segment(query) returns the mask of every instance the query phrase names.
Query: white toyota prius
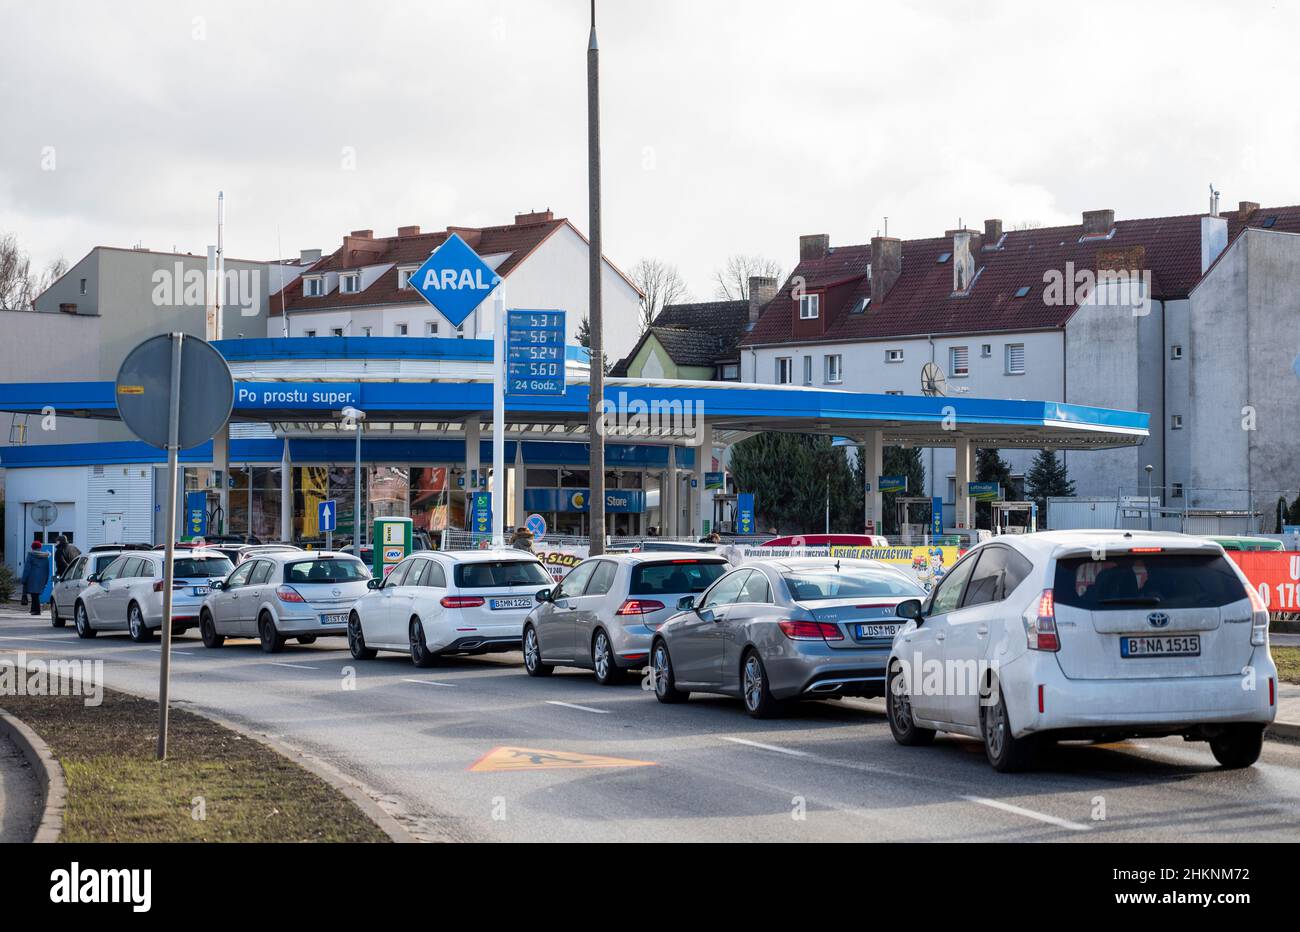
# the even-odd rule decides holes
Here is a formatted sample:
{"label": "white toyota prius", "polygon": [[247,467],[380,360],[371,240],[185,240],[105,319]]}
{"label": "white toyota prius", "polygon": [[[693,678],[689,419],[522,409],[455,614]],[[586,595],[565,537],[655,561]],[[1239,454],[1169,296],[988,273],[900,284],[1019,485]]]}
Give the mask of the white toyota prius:
{"label": "white toyota prius", "polygon": [[1131,531],[1058,531],[994,539],[971,549],[943,578],[926,600],[900,603],[897,613],[911,621],[895,636],[888,667],[887,713],[892,733],[901,745],[927,745],[939,730],[982,739],[990,764],[1001,772],[1030,767],[1035,748],[1045,742],[1066,739],[1119,740],[1132,737],[1177,735],[1207,742],[1221,766],[1250,767],[1261,753],[1263,730],[1276,714],[1276,671],[1268,646],[1268,612],[1261,598],[1218,544],[1188,535]]}

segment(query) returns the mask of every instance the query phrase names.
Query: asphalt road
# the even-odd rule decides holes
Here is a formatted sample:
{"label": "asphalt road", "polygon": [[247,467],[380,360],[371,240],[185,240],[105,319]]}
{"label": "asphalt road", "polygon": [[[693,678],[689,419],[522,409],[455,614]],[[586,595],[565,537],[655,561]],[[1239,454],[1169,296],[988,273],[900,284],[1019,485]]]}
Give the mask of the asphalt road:
{"label": "asphalt road", "polygon": [[[1218,769],[1205,744],[1187,744],[1176,738],[1101,746],[1066,745],[1049,752],[1033,774],[999,775],[988,767],[978,742],[941,736],[931,748],[904,749],[893,742],[879,700],[799,704],[783,721],[754,722],[734,700],[695,697],[684,705],[664,707],[637,684],[602,689],[587,673],[561,670],[547,680],[526,677],[517,654],[447,661],[427,671],[414,668],[405,656],[390,654],[369,662],[353,662],[341,637],[264,655],[253,641],[230,641],[220,650],[206,650],[192,633],[175,641],[172,694],[178,705],[212,710],[328,761],[370,787],[383,806],[420,837],[431,840],[816,841],[1024,840],[1137,841],[1293,840],[1300,835],[1300,745],[1269,741],[1257,767],[1232,773]],[[107,686],[156,696],[159,645],[136,645],[120,634],[86,641],[15,612],[0,610],[0,656],[103,658]],[[613,757],[642,764],[591,768],[585,754]]]}

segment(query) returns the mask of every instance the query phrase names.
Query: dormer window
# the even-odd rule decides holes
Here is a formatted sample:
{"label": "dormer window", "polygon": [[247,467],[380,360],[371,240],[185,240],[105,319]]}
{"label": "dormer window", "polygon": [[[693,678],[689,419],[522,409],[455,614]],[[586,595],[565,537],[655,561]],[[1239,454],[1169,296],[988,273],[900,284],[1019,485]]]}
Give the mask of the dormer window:
{"label": "dormer window", "polygon": [[322,296],[324,293],[324,280],[320,277],[311,277],[309,278],[304,278],[304,292],[305,296],[312,297]]}
{"label": "dormer window", "polygon": [[340,292],[348,294],[360,292],[360,273],[348,273],[340,276]]}
{"label": "dormer window", "polygon": [[799,316],[801,320],[811,320],[818,319],[820,315],[820,294],[805,294],[800,297],[799,302]]}
{"label": "dormer window", "polygon": [[398,270],[398,288],[404,290],[412,287],[410,280],[417,270],[416,268],[406,268]]}

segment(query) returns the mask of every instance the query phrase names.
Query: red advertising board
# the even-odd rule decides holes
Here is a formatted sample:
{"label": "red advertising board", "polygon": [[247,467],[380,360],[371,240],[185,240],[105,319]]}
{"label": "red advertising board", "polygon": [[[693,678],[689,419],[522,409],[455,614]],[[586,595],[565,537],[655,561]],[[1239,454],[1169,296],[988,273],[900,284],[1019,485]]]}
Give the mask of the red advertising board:
{"label": "red advertising board", "polygon": [[1270,613],[1300,613],[1300,552],[1268,551],[1229,551],[1228,555],[1242,570],[1263,599]]}

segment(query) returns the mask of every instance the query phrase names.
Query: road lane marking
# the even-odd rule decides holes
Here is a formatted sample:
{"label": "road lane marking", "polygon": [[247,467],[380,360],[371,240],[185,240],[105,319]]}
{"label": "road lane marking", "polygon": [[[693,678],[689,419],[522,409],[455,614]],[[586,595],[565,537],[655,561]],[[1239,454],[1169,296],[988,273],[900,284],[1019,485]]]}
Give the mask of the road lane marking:
{"label": "road lane marking", "polygon": [[806,752],[735,737],[726,736],[722,736],[723,740],[763,750],[799,757],[806,757],[811,756]]}
{"label": "road lane marking", "polygon": [[453,687],[457,684],[411,678],[402,678],[402,682],[407,682],[429,686],[444,687]]}
{"label": "road lane marking", "polygon": [[284,667],[299,669],[315,670],[319,669],[318,667],[302,664],[286,662],[278,662],[272,661],[267,664]]}
{"label": "road lane marking", "polygon": [[23,641],[27,640],[36,641],[47,641],[63,643],[76,643],[65,637],[39,636],[0,636],[0,640],[18,640]]}
{"label": "road lane marking", "polygon": [[1023,816],[1074,831],[1091,831],[1092,826],[1058,818],[1050,815],[996,800],[968,795],[963,795],[961,798],[971,802]]}
{"label": "road lane marking", "polygon": [[610,714],[611,710],[600,709],[556,700],[547,700],[546,704],[568,708],[596,714]]}
{"label": "road lane marking", "polygon": [[489,751],[467,769],[472,772],[491,772],[533,770],[612,768],[655,766],[655,762],[561,751],[555,751],[506,746],[502,746]]}

